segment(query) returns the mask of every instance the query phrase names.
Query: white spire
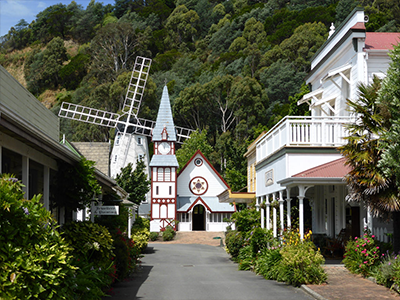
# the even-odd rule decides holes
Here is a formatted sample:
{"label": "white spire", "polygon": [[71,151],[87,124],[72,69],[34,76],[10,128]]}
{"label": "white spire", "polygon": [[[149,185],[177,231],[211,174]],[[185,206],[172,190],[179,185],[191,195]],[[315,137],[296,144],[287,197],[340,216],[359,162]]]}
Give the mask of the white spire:
{"label": "white spire", "polygon": [[333,23],[331,23],[329,34],[328,39],[333,35],[335,31],[335,27]]}

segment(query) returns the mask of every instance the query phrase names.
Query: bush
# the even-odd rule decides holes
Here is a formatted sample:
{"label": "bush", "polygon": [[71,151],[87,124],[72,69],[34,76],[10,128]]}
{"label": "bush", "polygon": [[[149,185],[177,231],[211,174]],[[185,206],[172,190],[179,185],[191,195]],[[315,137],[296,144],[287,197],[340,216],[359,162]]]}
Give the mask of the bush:
{"label": "bush", "polygon": [[348,241],[345,247],[345,258],[342,260],[348,270],[353,273],[360,274],[365,277],[369,276],[375,268],[379,265],[380,261],[380,248],[377,244],[375,240],[375,236],[366,233],[361,237],[356,237],[352,240]]}
{"label": "bush", "polygon": [[262,275],[265,279],[272,280],[277,280],[279,276],[279,270],[278,266],[282,259],[282,256],[280,252],[280,248],[276,247],[272,247],[271,249],[263,249],[257,259],[255,263],[255,272],[260,275]]}
{"label": "bush", "polygon": [[51,215],[40,202],[40,196],[35,196],[29,201],[23,199],[22,184],[10,176],[3,174],[0,180],[0,299],[26,299],[30,298],[47,299],[73,299],[73,278],[76,268],[71,265],[72,256],[70,247],[57,231],[56,222],[52,219]]}
{"label": "bush", "polygon": [[237,261],[239,264],[239,270],[250,270],[253,265],[253,259],[254,261],[252,247],[251,245],[246,245],[239,250],[239,255],[238,253]]}
{"label": "bush", "polygon": [[157,240],[159,236],[159,232],[150,232],[150,234],[149,238],[151,241],[155,241]]}
{"label": "bush", "polygon": [[275,243],[273,238],[272,229],[269,230],[258,227],[255,228],[255,229],[250,232],[250,244],[252,248],[253,257],[254,256],[255,256],[261,251],[274,243]]}
{"label": "bush", "polygon": [[241,248],[243,247],[244,243],[244,238],[242,233],[237,231],[231,231],[226,234],[225,243],[230,255],[231,255],[234,260],[239,254]]}
{"label": "bush", "polygon": [[303,284],[320,284],[326,281],[327,277],[321,265],[324,263],[324,259],[320,252],[315,249],[315,246],[311,240],[304,240],[296,244],[291,244],[283,246],[280,252],[282,259],[279,263],[279,270],[278,281],[284,281],[289,284],[296,286]]}
{"label": "bush", "polygon": [[250,232],[253,228],[261,226],[260,225],[260,223],[261,213],[254,208],[252,209],[245,209],[241,211],[233,213],[231,220],[235,222],[235,227],[237,231],[246,232]]}
{"label": "bush", "polygon": [[165,230],[162,234],[163,241],[169,241],[173,240],[174,236],[175,238],[176,233],[172,226],[167,226]]}

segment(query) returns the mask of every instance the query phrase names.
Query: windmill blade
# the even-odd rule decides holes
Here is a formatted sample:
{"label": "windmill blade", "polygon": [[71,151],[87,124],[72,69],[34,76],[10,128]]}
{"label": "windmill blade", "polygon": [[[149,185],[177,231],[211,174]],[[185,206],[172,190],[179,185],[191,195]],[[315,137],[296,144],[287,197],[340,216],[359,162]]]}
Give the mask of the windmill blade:
{"label": "windmill blade", "polygon": [[61,117],[93,124],[109,127],[115,127],[119,122],[120,115],[118,114],[92,108],[70,103],[63,102],[58,115]]}
{"label": "windmill blade", "polygon": [[194,130],[181,127],[175,126],[176,130],[177,139],[177,143],[183,144],[181,143],[185,142],[183,141],[190,138],[190,134],[195,131]]}
{"label": "windmill blade", "polygon": [[151,59],[138,56],[135,61],[129,85],[127,91],[123,108],[123,111],[127,112],[129,116],[132,115],[137,118],[143,95],[152,60]]}

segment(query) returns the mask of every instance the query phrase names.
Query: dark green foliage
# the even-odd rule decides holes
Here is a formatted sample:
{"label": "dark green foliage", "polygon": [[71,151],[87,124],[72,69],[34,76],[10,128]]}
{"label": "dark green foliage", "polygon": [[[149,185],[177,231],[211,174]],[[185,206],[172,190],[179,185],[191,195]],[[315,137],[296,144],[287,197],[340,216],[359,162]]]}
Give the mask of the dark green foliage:
{"label": "dark green foliage", "polygon": [[250,243],[253,255],[254,256],[255,256],[260,252],[267,248],[274,243],[272,232],[272,230],[268,230],[264,228],[257,227],[255,228],[250,233]]}
{"label": "dark green foliage", "polygon": [[56,207],[64,207],[71,210],[83,209],[91,202],[95,194],[100,194],[101,190],[94,173],[94,163],[83,158],[72,167],[66,163],[62,162],[59,162],[56,180],[56,185],[54,189],[55,192],[52,205]]}
{"label": "dark green foliage", "polygon": [[175,238],[176,233],[172,226],[167,226],[165,230],[165,231],[162,232],[162,237],[163,241],[169,241],[173,240],[174,236]]}
{"label": "dark green foliage", "polygon": [[274,280],[278,279],[279,273],[279,264],[282,260],[282,256],[279,248],[275,248],[271,249],[263,249],[260,254],[258,259],[256,260],[255,267],[255,273],[262,275],[265,279],[270,280]]}
{"label": "dark green foliage", "polygon": [[234,231],[230,231],[226,234],[225,243],[230,255],[231,255],[233,259],[237,259],[236,258],[239,254],[241,248],[243,247],[244,243],[244,239],[243,235],[240,231],[232,230]]}
{"label": "dark green foliage", "polygon": [[132,163],[129,163],[126,167],[122,168],[120,173],[117,176],[116,181],[125,191],[129,193],[128,200],[134,203],[139,204],[146,200],[146,195],[150,188],[150,182],[147,178],[145,171],[145,165],[143,159],[137,159],[136,166],[135,170],[132,170]]}
{"label": "dark green foliage", "polygon": [[82,80],[87,73],[87,69],[90,58],[90,56],[85,54],[79,54],[74,56],[69,63],[60,69],[59,75],[62,82],[63,87],[64,87],[68,90],[75,90],[79,85]]}
{"label": "dark green foliage", "polygon": [[31,297],[39,299],[72,299],[74,294],[73,276],[76,268],[71,265],[72,256],[70,247],[57,231],[56,223],[51,216],[50,212],[45,209],[40,201],[41,196],[35,196],[30,200],[23,199],[22,184],[7,174],[3,174],[0,179],[0,299],[27,299]]}
{"label": "dark green foliage", "polygon": [[254,208],[250,208],[252,209],[247,209],[237,212],[235,212],[232,216],[231,220],[235,221],[235,229],[241,232],[250,232],[253,228],[258,227],[260,223],[261,213]]}
{"label": "dark green foliage", "polygon": [[150,232],[150,238],[149,236],[150,241],[155,241],[157,240],[159,236],[159,232]]}
{"label": "dark green foliage", "polygon": [[78,256],[87,258],[89,261],[101,264],[111,263],[111,260],[114,255],[113,252],[113,240],[111,235],[107,228],[98,224],[87,221],[81,222],[70,222],[63,225],[62,229],[63,235],[68,243],[74,248],[73,253]]}

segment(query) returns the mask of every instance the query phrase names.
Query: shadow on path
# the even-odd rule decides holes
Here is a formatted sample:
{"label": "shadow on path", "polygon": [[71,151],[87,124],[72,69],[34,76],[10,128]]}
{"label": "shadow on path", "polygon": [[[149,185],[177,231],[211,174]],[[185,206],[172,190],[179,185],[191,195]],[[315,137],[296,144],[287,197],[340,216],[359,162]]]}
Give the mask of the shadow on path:
{"label": "shadow on path", "polygon": [[[130,277],[121,282],[115,283],[112,287],[110,292],[108,296],[102,298],[105,300],[109,299],[114,300],[122,300],[137,299],[141,299],[136,296],[139,289],[142,285],[148,278],[150,273],[153,268],[152,266],[142,266],[140,265]],[[157,251],[154,247],[148,246],[143,254],[147,255],[151,255],[156,253]]]}

